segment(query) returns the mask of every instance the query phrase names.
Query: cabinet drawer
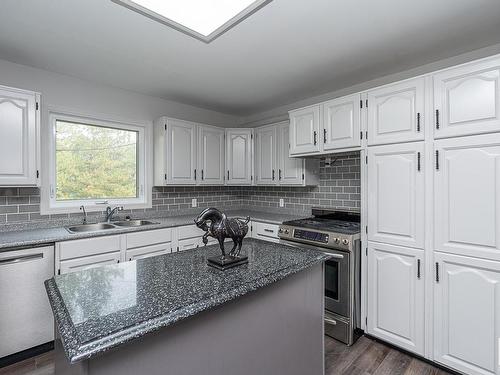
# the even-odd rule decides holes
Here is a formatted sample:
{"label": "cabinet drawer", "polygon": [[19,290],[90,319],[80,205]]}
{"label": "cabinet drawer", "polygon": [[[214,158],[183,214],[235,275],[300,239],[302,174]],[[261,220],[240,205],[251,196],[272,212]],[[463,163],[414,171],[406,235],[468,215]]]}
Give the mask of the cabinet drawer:
{"label": "cabinet drawer", "polygon": [[260,239],[275,242],[279,242],[278,233],[279,226],[274,224],[255,222],[253,222],[253,237]]}
{"label": "cabinet drawer", "polygon": [[186,226],[179,227],[177,228],[178,232],[178,239],[180,240],[192,238],[197,238],[201,239],[204,233],[203,230],[200,229],[194,225],[188,225]]}
{"label": "cabinet drawer", "polygon": [[201,238],[190,238],[192,239],[187,239],[179,240],[178,243],[177,251],[182,251],[190,249],[197,248],[204,245],[203,244]]}
{"label": "cabinet drawer", "polygon": [[160,229],[126,234],[126,245],[127,249],[146,246],[163,243],[170,242],[172,241],[172,228],[166,228]]}
{"label": "cabinet drawer", "polygon": [[102,266],[106,265],[119,263],[120,259],[120,252],[114,252],[112,253],[101,254],[99,255],[87,256],[82,258],[66,260],[60,262],[60,266],[59,270],[60,274],[63,274],[93,268]]}
{"label": "cabinet drawer", "polygon": [[145,258],[166,254],[171,252],[171,241],[166,243],[158,244],[149,246],[141,247],[126,251],[126,259],[130,261],[133,260]]}
{"label": "cabinet drawer", "polygon": [[87,238],[78,240],[62,242],[58,243],[59,253],[59,259],[62,260],[88,256],[96,254],[109,253],[119,251],[121,250],[121,241],[119,235],[114,235],[112,236],[106,236],[94,238]]}

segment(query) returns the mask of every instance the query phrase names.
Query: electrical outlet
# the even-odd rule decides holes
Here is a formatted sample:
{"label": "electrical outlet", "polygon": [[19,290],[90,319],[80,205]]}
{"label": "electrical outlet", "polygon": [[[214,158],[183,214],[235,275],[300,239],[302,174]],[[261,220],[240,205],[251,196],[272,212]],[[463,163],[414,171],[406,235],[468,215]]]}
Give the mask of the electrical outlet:
{"label": "electrical outlet", "polygon": [[279,200],[279,205],[280,207],[284,207],[284,200],[285,199],[281,198]]}
{"label": "electrical outlet", "polygon": [[191,204],[193,208],[197,207],[197,200],[198,199],[194,198],[193,197],[192,202]]}

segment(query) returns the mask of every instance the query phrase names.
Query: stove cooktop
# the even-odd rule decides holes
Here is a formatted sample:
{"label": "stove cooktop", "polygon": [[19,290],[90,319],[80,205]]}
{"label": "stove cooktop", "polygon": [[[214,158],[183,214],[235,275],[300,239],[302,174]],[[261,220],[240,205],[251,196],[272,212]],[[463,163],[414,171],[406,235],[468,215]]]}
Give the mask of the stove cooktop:
{"label": "stove cooktop", "polygon": [[359,213],[354,213],[342,211],[329,211],[314,209],[313,210],[314,217],[304,219],[294,220],[283,222],[283,225],[287,225],[291,226],[318,230],[352,235],[360,233],[360,217]]}

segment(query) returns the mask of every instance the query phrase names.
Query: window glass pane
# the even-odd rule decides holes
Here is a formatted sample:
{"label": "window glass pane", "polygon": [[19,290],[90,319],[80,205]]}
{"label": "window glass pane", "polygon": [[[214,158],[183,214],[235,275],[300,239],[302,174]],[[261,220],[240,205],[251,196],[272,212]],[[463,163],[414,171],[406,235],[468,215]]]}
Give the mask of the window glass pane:
{"label": "window glass pane", "polygon": [[138,132],[134,131],[56,120],[56,200],[106,199],[111,198],[134,198],[138,196],[137,182],[138,160],[137,162]]}

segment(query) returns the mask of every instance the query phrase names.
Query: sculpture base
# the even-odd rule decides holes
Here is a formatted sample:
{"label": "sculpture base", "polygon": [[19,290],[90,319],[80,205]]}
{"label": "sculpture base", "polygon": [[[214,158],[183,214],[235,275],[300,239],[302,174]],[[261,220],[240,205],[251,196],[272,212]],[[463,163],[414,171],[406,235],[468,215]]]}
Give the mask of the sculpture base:
{"label": "sculpture base", "polygon": [[248,263],[248,256],[235,256],[227,255],[223,258],[222,256],[218,256],[207,258],[207,265],[215,268],[220,270],[224,270]]}

